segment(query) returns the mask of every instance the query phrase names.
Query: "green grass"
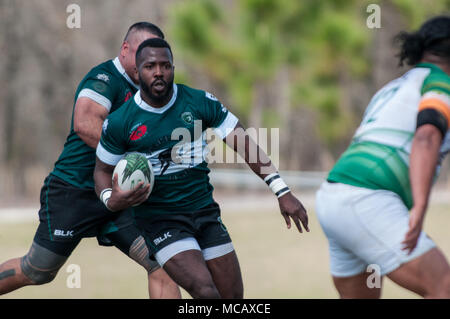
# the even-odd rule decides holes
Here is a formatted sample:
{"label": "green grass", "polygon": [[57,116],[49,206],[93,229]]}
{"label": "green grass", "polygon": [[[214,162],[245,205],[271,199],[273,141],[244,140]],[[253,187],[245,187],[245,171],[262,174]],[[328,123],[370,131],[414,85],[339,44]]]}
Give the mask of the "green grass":
{"label": "green grass", "polygon": [[[311,233],[299,234],[296,229],[287,230],[274,201],[274,205],[260,211],[237,211],[223,210],[223,220],[231,234],[239,258],[244,280],[245,298],[338,298],[332,283],[328,268],[328,252],[327,241],[320,228],[314,212],[309,212]],[[146,272],[114,247],[99,247],[95,239],[84,239],[60,271],[56,279],[49,284],[41,286],[25,287],[1,298],[148,298]],[[15,224],[0,224],[0,263],[8,259],[24,255],[30,246],[38,221]],[[450,256],[450,244],[448,230],[450,223],[450,205],[436,205],[431,206],[426,221],[425,229],[438,245],[446,256]],[[417,298],[417,296],[384,279],[383,298]],[[69,275],[66,268],[70,264],[78,264],[81,268],[81,288],[67,288],[66,281]],[[190,297],[183,291],[184,298]]]}

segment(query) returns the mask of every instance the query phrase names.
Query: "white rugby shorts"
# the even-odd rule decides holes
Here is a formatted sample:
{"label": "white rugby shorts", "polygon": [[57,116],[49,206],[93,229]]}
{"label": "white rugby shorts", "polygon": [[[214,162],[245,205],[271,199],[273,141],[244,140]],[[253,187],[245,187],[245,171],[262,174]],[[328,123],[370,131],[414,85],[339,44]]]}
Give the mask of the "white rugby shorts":
{"label": "white rugby shorts", "polygon": [[348,277],[366,272],[369,265],[378,265],[381,275],[388,274],[404,264],[422,255],[434,247],[435,243],[422,231],[418,241],[417,245],[409,256],[402,248],[402,243],[409,228],[409,211],[397,194],[386,190],[374,190],[338,183],[323,182],[316,195],[316,213],[322,228],[329,242],[330,268],[332,275],[336,277]]}

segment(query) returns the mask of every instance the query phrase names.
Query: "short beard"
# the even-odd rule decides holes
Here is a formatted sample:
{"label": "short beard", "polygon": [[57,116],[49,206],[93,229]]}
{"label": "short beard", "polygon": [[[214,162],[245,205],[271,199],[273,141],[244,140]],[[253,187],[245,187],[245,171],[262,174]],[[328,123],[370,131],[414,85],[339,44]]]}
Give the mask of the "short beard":
{"label": "short beard", "polygon": [[173,79],[167,83],[167,88],[168,88],[165,94],[161,95],[155,95],[152,93],[151,86],[147,85],[142,79],[140,75],[139,76],[140,89],[142,89],[146,95],[150,99],[157,104],[163,103],[164,101],[168,100],[168,99],[171,94],[173,90],[173,85],[174,81]]}

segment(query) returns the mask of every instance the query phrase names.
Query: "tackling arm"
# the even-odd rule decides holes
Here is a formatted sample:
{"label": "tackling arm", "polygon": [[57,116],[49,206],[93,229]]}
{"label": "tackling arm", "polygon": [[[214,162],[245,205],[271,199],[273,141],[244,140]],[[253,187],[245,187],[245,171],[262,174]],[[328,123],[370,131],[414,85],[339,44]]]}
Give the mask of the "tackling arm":
{"label": "tackling arm", "polygon": [[109,113],[107,109],[103,106],[94,101],[87,97],[81,97],[77,99],[74,111],[74,130],[77,135],[89,146],[95,149],[99,142],[101,135],[102,129],[102,125]]}

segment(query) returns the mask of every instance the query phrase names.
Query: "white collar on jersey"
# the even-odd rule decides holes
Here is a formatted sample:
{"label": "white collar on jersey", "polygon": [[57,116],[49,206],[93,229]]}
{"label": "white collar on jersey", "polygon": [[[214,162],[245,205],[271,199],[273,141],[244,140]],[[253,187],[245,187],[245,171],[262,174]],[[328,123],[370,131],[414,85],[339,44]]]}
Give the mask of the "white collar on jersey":
{"label": "white collar on jersey", "polygon": [[174,82],[173,87],[173,93],[172,97],[168,103],[165,106],[158,108],[153,107],[144,101],[141,97],[140,90],[135,94],[134,99],[135,103],[140,107],[146,111],[161,114],[163,113],[173,106],[176,100],[177,96],[177,86]]}
{"label": "white collar on jersey", "polygon": [[113,61],[113,63],[117,69],[120,74],[122,74],[127,81],[138,90],[139,90],[139,85],[137,85],[134,83],[126,72],[121,63],[118,57],[116,57]]}

